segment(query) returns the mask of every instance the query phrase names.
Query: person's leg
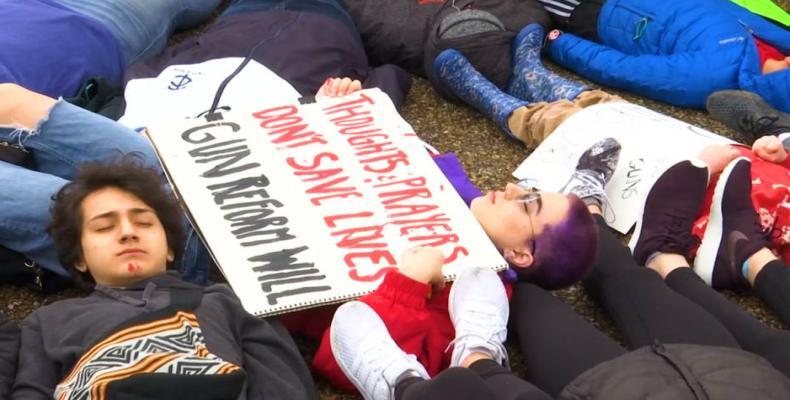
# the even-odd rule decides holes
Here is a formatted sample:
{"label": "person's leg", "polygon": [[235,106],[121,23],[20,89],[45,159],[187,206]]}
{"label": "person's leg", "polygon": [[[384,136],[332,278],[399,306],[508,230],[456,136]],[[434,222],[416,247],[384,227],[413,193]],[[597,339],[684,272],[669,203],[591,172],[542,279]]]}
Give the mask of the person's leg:
{"label": "person's leg", "polygon": [[406,378],[396,386],[394,399],[399,400],[422,399],[485,399],[508,400],[549,400],[550,396],[530,383],[516,376],[501,365],[491,360],[482,360],[474,363],[467,368],[452,367],[446,370],[429,380],[418,378]]}
{"label": "person's leg", "polygon": [[767,303],[774,311],[778,313],[782,321],[786,327],[790,328],[790,271],[786,265],[780,260],[775,260],[765,265],[759,273],[756,273],[756,277],[753,281],[753,288],[755,295]]}
{"label": "person's leg", "polygon": [[158,54],[164,49],[171,34],[177,30],[192,28],[205,21],[222,2],[222,0],[55,0],[65,6],[101,22],[119,39],[123,48],[126,64],[130,65],[138,60]]}
{"label": "person's leg", "polygon": [[598,256],[592,272],[583,282],[597,302],[605,308],[625,336],[630,349],[634,349],[660,341],[664,343],[683,343],[738,347],[738,343],[721,323],[699,306],[670,289],[655,272],[636,264],[627,247],[610,231],[602,217],[598,214],[599,230],[599,245]]}
{"label": "person's leg", "polygon": [[43,268],[64,276],[69,276],[68,272],[60,265],[51,240],[46,230],[49,220],[49,211],[52,196],[68,181],[61,178],[48,174],[38,172],[0,161],[0,179],[3,183],[3,188],[0,193],[0,244],[10,249],[23,254]]}
{"label": "person's leg", "polygon": [[630,348],[636,348],[659,341],[665,343],[682,343],[738,347],[738,343],[729,331],[715,317],[693,302],[669,288],[658,273],[638,265],[649,264],[656,254],[671,253],[683,260],[683,255],[687,254],[697,241],[690,233],[693,222],[701,207],[708,179],[706,167],[699,167],[688,161],[683,161],[671,167],[660,176],[647,194],[642,214],[632,238],[634,251],[632,256],[628,249],[609,229],[601,216],[596,217],[599,224],[599,250],[593,271],[583,282],[591,293],[607,310],[625,335]]}
{"label": "person's leg", "polygon": [[33,126],[26,126],[19,128],[0,128],[0,140],[20,144],[33,155],[38,171],[68,180],[74,176],[79,164],[90,161],[109,161],[126,156],[137,158],[143,165],[153,168],[161,172],[157,156],[145,137],[116,122],[63,101],[57,101],[21,88],[16,98],[20,103],[17,108],[38,108],[38,104],[43,102],[50,107],[42,112]]}
{"label": "person's leg", "polygon": [[538,24],[530,24],[522,29],[512,43],[512,52],[513,68],[511,78],[505,91],[516,98],[532,103],[543,102],[552,102],[564,99],[571,100],[590,88],[579,82],[564,78],[545,68],[541,61],[541,50],[544,38],[543,28]]}
{"label": "person's leg", "polygon": [[[742,348],[766,358],[777,369],[790,376],[790,331],[776,329],[766,325],[750,314],[739,307],[711,288],[687,266],[675,269],[666,276],[665,281],[670,288],[702,307],[724,325],[732,334]],[[786,291],[790,287],[785,287]]]}
{"label": "person's leg", "polygon": [[495,395],[487,386],[484,380],[476,373],[466,368],[455,367],[443,371],[431,379],[426,379],[414,377],[404,379],[398,383],[395,389],[393,399],[398,400],[413,400],[467,399],[471,400],[480,399],[496,399]]}
{"label": "person's leg", "polygon": [[524,127],[524,119],[520,118],[515,111],[519,109],[525,110],[528,103],[505,93],[476,70],[466,58],[458,50],[448,49],[441,52],[434,61],[434,69],[437,80],[459,98],[485,115],[493,119],[501,129],[513,138],[519,139],[523,135],[519,133]]}
{"label": "person's leg", "polygon": [[526,379],[556,398],[563,388],[579,375],[598,364],[615,358],[626,353],[625,349],[593,326],[577,314],[567,305],[547,291],[530,283],[518,283],[514,287],[511,303],[512,313],[511,324],[515,329],[519,345],[523,355],[526,369]]}
{"label": "person's leg", "polygon": [[544,101],[528,105],[514,111],[514,118],[523,122],[523,129],[512,131],[515,136],[529,147],[534,148],[549,136],[565,120],[577,112],[591,105],[610,102],[625,102],[618,96],[607,93],[598,89],[584,91],[572,100],[561,99],[550,103]]}

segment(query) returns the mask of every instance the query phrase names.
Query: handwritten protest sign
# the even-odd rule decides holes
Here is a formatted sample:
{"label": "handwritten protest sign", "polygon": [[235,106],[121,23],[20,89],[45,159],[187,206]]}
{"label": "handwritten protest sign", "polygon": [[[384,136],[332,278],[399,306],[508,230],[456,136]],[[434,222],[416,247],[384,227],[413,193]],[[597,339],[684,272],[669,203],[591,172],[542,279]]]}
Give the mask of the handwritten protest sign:
{"label": "handwritten protest sign", "polygon": [[441,249],[446,258],[445,277],[452,280],[461,269],[475,266],[501,270],[507,265],[445,177],[440,172],[409,125],[398,114],[387,95],[376,89],[309,105],[281,104],[224,114],[221,120],[192,119],[154,125],[148,134],[173,185],[217,263],[248,311],[257,315],[268,315],[351,299],[375,290],[386,272],[395,268],[403,250],[416,246],[433,246]]}
{"label": "handwritten protest sign", "polygon": [[704,147],[713,143],[734,143],[728,139],[703,129],[630,103],[608,103],[589,107],[573,115],[561,124],[512,174],[518,179],[529,178],[537,181],[536,185],[543,190],[559,191],[571,176],[582,153],[597,141],[607,137],[615,138],[622,146],[619,162],[614,174],[606,189],[611,208],[606,214],[608,225],[622,233],[628,232],[636,221],[644,198],[660,174],[680,160],[696,158]]}

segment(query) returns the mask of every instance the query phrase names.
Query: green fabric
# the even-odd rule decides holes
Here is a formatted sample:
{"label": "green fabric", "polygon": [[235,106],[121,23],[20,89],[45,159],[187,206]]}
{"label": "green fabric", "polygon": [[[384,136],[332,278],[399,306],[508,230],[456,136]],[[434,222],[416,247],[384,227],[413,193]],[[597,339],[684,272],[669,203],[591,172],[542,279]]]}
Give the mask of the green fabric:
{"label": "green fabric", "polygon": [[790,27],[790,15],[771,0],[731,0],[735,3],[747,9],[753,13],[782,24],[786,27]]}

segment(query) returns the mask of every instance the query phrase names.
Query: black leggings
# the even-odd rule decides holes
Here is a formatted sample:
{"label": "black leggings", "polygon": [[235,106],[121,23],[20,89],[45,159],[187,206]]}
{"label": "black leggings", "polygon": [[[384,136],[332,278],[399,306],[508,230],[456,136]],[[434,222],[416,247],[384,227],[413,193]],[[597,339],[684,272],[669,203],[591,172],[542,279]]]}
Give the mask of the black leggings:
{"label": "black leggings", "polygon": [[[790,376],[790,331],[775,329],[765,324],[749,313],[745,311],[705,284],[703,280],[689,268],[678,268],[667,276],[665,281],[668,286],[704,309],[722,323],[735,338],[740,346],[744,349],[764,357],[777,369]],[[788,272],[782,263],[780,269],[764,270],[759,273],[774,271],[773,275],[785,275],[784,287],[779,293],[779,288],[769,289],[769,299],[783,300],[786,306],[789,287],[787,278]],[[778,280],[772,283],[777,285],[783,282]],[[788,309],[783,310],[787,315]]]}
{"label": "black leggings", "polygon": [[398,383],[393,397],[397,400],[421,399],[486,400],[550,400],[551,397],[530,383],[516,376],[508,370],[492,360],[482,360],[474,363],[468,368],[450,368],[442,372],[432,379],[426,380],[419,378],[407,378]]}
{"label": "black leggings", "polygon": [[767,264],[757,276],[754,284],[753,291],[756,296],[766,302],[779,316],[786,328],[790,328],[790,269],[781,261],[777,260]]}
{"label": "black leggings", "polygon": [[[628,248],[610,232],[602,218],[597,218],[599,225],[599,249],[593,271],[583,282],[590,293],[608,312],[624,334],[629,350],[656,343],[681,343],[744,348],[768,359],[779,370],[790,376],[790,339],[785,331],[775,330],[762,324],[752,324],[747,319],[755,319],[747,314],[731,320],[720,320],[718,315],[707,308],[715,302],[725,312],[726,305],[734,306],[706,285],[687,286],[688,292],[671,287],[655,272],[636,264]],[[600,363],[624,354],[627,350],[597,330],[556,297],[531,284],[518,284],[514,290],[512,319],[525,360],[528,379],[542,389],[555,396],[578,375]],[[712,304],[699,304],[691,299],[691,293],[698,293]],[[672,274],[697,276],[687,267],[685,273],[676,271]],[[750,337],[739,332],[739,328],[749,328]],[[770,340],[758,339],[769,336]]]}

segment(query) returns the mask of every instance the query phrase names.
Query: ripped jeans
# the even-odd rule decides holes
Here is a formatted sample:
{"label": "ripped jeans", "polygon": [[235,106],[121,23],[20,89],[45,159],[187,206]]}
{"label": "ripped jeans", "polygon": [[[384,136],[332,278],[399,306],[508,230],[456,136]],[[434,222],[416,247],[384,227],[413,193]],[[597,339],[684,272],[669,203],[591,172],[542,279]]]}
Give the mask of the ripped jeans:
{"label": "ripped jeans", "polygon": [[[34,158],[36,171],[0,161],[0,245],[21,253],[45,269],[64,275],[69,274],[58,262],[51,237],[46,233],[52,196],[63,186],[74,177],[80,164],[89,161],[112,161],[132,152],[143,164],[159,171],[166,185],[157,156],[146,138],[118,123],[60,100],[53,106],[48,117],[40,121],[34,131],[28,131],[0,128],[0,141],[22,145]],[[178,266],[185,280],[197,283],[206,283],[210,267],[209,256],[190,224],[185,220],[187,238],[183,257]]]}

